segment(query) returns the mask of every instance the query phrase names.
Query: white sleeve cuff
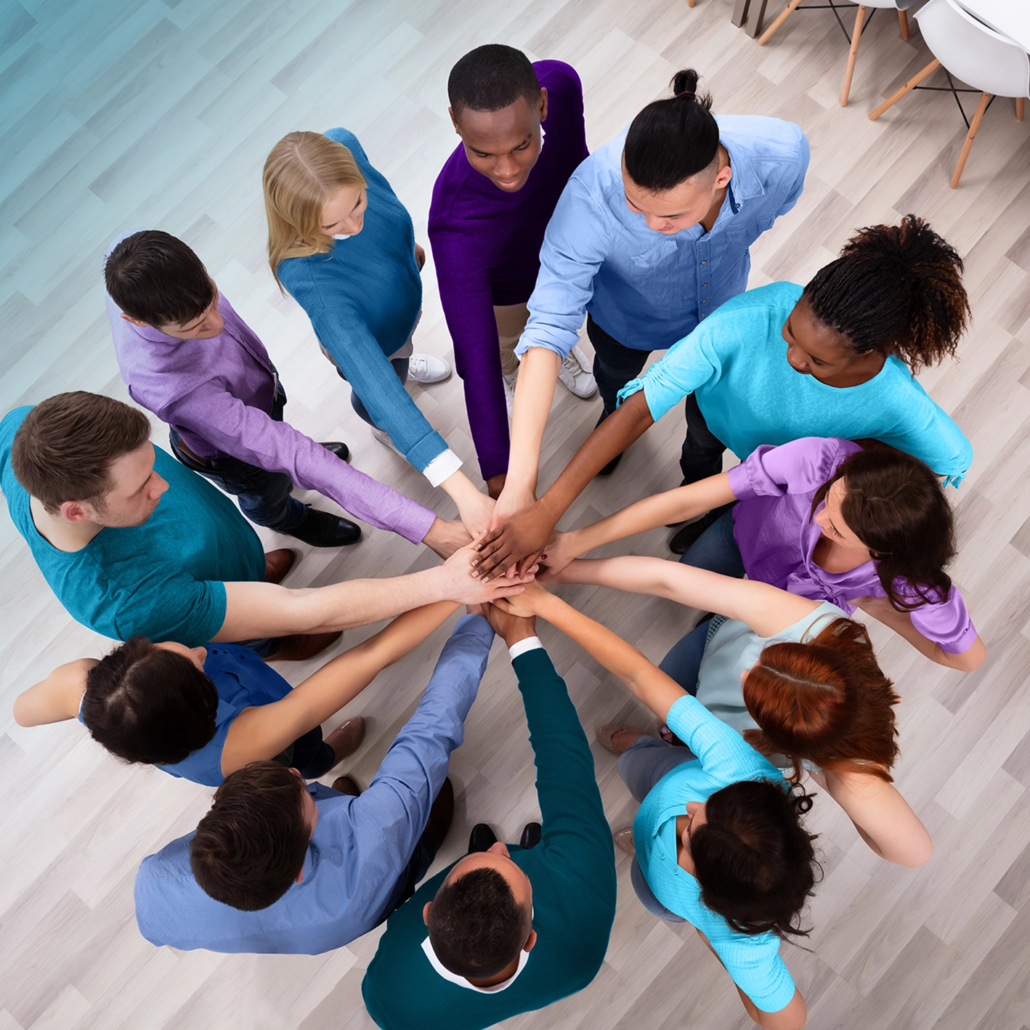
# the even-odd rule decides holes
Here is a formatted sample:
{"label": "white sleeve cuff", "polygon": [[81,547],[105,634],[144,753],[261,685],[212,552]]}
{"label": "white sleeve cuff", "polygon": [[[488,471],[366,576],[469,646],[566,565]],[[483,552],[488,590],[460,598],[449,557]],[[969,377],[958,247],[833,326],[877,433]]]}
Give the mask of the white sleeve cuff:
{"label": "white sleeve cuff", "polygon": [[509,648],[510,659],[513,661],[522,654],[534,649],[543,648],[543,644],[538,636],[533,636],[517,642]]}
{"label": "white sleeve cuff", "polygon": [[454,473],[461,468],[462,461],[453,451],[448,448],[431,461],[422,472],[433,487],[438,487]]}

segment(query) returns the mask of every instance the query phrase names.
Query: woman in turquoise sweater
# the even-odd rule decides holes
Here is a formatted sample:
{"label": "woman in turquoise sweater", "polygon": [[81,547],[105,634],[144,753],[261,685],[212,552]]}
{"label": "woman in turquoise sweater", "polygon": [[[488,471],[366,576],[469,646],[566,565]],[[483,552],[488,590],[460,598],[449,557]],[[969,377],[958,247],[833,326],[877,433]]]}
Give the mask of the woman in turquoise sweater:
{"label": "woman in turquoise sweater", "polygon": [[530,564],[544,550],[559,519],[594,475],[685,396],[693,414],[681,461],[684,485],[720,473],[725,447],[744,457],[760,445],[779,445],[807,436],[878,439],[918,458],[948,482],[958,485],[972,461],[972,448],[958,427],[913,378],[914,373],[953,354],[970,316],[959,255],[923,221],[909,214],[898,226],[879,225],[861,230],[845,245],[840,258],[823,267],[804,288],[789,282],[774,283],[731,298],[620,393],[621,408],[594,431],[542,498],[495,530],[481,543],[483,570],[490,571],[524,561]]}
{"label": "woman in turquoise sweater", "polygon": [[805,793],[792,791],[780,771],[631,645],[534,583],[512,603],[498,602],[498,606],[519,616],[538,615],[555,625],[628,685],[632,692],[685,741],[689,751],[641,734],[637,740],[621,740],[620,772],[641,804],[632,830],[615,835],[620,847],[636,850],[631,879],[639,898],[650,912],[670,921],[689,921],[728,971],[752,1020],[770,1030],[798,1030],[807,1018],[805,1002],[777,951],[783,938],[808,935],[800,924],[800,913],[815,883],[817,867],[811,841],[798,816],[812,806]]}
{"label": "woman in turquoise sweater", "polygon": [[355,135],[338,127],[323,135],[311,132],[291,132],[274,147],[265,164],[263,182],[269,233],[269,264],[278,284],[292,295],[306,311],[323,349],[352,388],[352,406],[379,440],[397,451],[435,486],[441,486],[454,498],[465,526],[474,537],[486,529],[494,503],[475,488],[460,470],[462,462],[424,417],[403,386],[407,378],[433,383],[450,375],[449,365],[438,357],[412,353],[411,338],[421,313],[422,291],[420,272],[426,254],[415,242],[412,220],[383,175],[372,166]]}

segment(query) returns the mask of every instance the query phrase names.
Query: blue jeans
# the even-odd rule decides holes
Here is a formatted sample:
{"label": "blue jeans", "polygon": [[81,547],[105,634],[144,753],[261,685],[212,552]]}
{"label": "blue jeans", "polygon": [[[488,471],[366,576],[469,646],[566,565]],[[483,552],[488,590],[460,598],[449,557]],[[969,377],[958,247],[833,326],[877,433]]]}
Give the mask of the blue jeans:
{"label": "blue jeans", "polygon": [[741,579],[745,573],[741,553],[734,536],[734,517],[731,509],[717,518],[680,558],[680,562],[698,568]]}
{"label": "blue jeans", "polygon": [[[673,769],[687,762],[696,760],[696,756],[687,748],[673,746],[658,738],[645,735],[638,738],[636,742],[619,756],[618,770],[621,777],[638,802],[642,802],[658,781]],[[631,865],[631,883],[638,898],[647,910],[657,917],[673,922],[685,922],[682,918],[669,910],[657,899],[647,884],[636,858]],[[701,627],[707,631],[707,623]]]}
{"label": "blue jeans", "polygon": [[658,667],[690,694],[696,696],[699,669],[704,654],[710,622],[706,621],[698,625],[672,647]]}
{"label": "blue jeans", "polygon": [[[185,452],[179,433],[171,428],[169,438],[172,453],[182,464],[213,482],[228,493],[236,496],[241,510],[252,523],[286,534],[301,525],[307,517],[308,508],[291,495],[294,485],[289,476],[283,473],[270,472],[230,456],[206,459]],[[282,421],[286,396],[280,387],[269,415],[276,421]]]}
{"label": "blue jeans", "polygon": [[[358,417],[368,424],[376,428],[381,428],[374,422],[360,398],[352,386],[351,391],[351,405]],[[406,383],[408,377],[409,357],[390,360],[395,372],[402,384]],[[338,373],[346,382],[346,378],[338,368]]]}

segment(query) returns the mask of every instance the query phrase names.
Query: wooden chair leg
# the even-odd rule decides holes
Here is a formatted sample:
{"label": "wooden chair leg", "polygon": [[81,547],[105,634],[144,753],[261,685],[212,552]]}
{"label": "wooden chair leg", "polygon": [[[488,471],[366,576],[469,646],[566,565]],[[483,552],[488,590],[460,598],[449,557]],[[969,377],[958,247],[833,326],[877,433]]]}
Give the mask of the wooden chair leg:
{"label": "wooden chair leg", "polygon": [[950,183],[952,189],[957,188],[975,137],[991,97],[990,93],[984,92],[981,97],[962,148],[957,164]]}
{"label": "wooden chair leg", "polygon": [[902,39],[910,39],[910,33],[907,15],[907,12],[903,10],[898,10],[898,15]]}
{"label": "wooden chair leg", "polygon": [[1017,120],[1024,121],[1025,98],[1021,97],[1017,97],[1015,102],[1016,104],[1016,116]]}
{"label": "wooden chair leg", "polygon": [[789,16],[800,4],[800,0],[790,0],[787,6],[777,17],[773,22],[757,40],[758,45],[764,45],[781,26]]}
{"label": "wooden chair leg", "polygon": [[858,52],[861,33],[863,26],[866,7],[860,4],[857,9],[856,17],[852,34],[849,55],[840,100],[840,106],[846,107]]}
{"label": "wooden chair leg", "polygon": [[911,79],[899,90],[867,116],[871,120],[875,120],[883,113],[914,88],[941,65],[941,61],[934,59]]}

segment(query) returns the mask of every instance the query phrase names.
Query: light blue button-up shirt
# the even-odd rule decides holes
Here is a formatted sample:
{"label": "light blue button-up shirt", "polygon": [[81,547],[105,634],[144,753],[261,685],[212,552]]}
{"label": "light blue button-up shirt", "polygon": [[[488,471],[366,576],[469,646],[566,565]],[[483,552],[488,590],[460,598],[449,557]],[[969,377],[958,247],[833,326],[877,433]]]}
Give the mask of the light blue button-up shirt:
{"label": "light blue button-up shirt", "polygon": [[318,784],[308,786],[318,808],[318,817],[305,860],[301,882],[293,884],[281,899],[261,911],[241,911],[210,898],[193,879],[189,859],[190,832],[143,861],[135,882],[136,917],[141,934],[151,943],[186,950],[202,948],[217,952],[317,954],[343,946],[369,930],[389,914],[404,888],[409,860],[427,822],[431,805],[447,774],[450,753],[463,742],[463,722],[477,694],[494,635],[486,618],[476,614],[460,620],[442,653],[417,710],[394,741],[370,787],[358,798],[343,795]]}
{"label": "light blue button-up shirt", "polygon": [[541,267],[529,305],[531,316],[516,351],[520,357],[531,347],[542,347],[566,356],[576,342],[587,310],[598,326],[628,348],[648,351],[667,349],[730,298],[746,290],[750,264],[749,246],[781,216],[794,206],[802,191],[810,154],[807,139],[796,124],[761,116],[722,116],[717,119],[721,142],[729,155],[732,174],[725,199],[712,229],[706,232],[700,224],[667,236],[647,228],[643,214],[631,212],[626,205],[621,169],[625,132],[583,161],[568,182],[548,226],[540,255]]}

